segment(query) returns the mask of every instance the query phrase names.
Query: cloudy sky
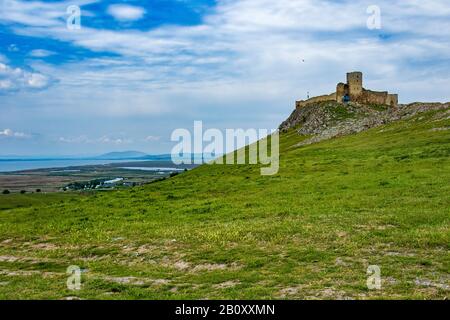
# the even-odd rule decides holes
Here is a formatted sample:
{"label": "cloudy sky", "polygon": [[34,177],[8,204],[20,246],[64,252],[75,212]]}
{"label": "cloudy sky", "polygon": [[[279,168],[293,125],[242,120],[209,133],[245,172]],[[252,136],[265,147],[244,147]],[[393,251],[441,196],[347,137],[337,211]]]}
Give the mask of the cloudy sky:
{"label": "cloudy sky", "polygon": [[[295,100],[304,99],[308,93],[316,95],[332,92],[337,82],[344,81],[346,71],[360,70],[365,74],[365,87],[377,90],[388,89],[399,94],[401,103],[417,101],[450,101],[450,5],[448,0],[372,0],[368,1],[340,0],[177,0],[123,1],[77,0],[65,1],[28,1],[0,0],[0,155],[82,155],[124,150],[138,150],[150,153],[168,153],[174,144],[170,140],[171,132],[177,128],[192,128],[194,120],[202,120],[206,128],[276,128],[293,110]],[[379,29],[373,22],[378,7],[382,23]],[[72,5],[81,7],[79,29],[76,9]]]}

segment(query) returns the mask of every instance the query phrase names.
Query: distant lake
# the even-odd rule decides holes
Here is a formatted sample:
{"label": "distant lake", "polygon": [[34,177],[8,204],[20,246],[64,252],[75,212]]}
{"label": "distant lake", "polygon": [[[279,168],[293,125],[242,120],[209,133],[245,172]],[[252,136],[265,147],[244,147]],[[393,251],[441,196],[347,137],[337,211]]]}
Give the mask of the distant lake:
{"label": "distant lake", "polygon": [[95,165],[102,165],[115,163],[134,162],[129,160],[87,160],[67,159],[65,160],[0,160],[0,172],[9,172],[27,170],[41,169],[52,168],[62,168],[74,166]]}

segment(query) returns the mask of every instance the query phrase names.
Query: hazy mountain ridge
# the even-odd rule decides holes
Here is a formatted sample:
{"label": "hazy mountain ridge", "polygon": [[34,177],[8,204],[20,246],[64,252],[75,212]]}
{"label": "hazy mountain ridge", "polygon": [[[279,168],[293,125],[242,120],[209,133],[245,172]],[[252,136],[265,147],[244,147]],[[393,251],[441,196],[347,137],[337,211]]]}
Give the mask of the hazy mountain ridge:
{"label": "hazy mountain ridge", "polygon": [[130,159],[147,157],[149,155],[145,153],[138,151],[123,151],[119,152],[115,151],[117,152],[112,152],[106,153],[96,157],[94,158],[111,160],[122,159]]}

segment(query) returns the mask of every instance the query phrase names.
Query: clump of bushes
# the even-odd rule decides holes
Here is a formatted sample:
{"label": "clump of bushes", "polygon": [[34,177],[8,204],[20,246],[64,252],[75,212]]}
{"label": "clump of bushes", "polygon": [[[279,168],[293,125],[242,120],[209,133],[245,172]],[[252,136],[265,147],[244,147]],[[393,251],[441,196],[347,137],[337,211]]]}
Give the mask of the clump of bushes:
{"label": "clump of bushes", "polygon": [[2,194],[10,194],[10,191],[6,189],[4,190],[3,190]]}
{"label": "clump of bushes", "polygon": [[20,192],[21,194],[25,194],[26,192],[26,190],[21,190]]}

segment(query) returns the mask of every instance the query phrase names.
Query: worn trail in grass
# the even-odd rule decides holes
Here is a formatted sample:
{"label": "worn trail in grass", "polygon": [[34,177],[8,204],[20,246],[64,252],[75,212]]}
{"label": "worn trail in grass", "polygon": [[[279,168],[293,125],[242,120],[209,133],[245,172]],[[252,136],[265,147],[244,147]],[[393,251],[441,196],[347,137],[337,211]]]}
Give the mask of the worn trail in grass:
{"label": "worn trail in grass", "polygon": [[[293,131],[281,135],[281,158],[279,174],[269,177],[260,176],[259,166],[239,165],[206,165],[165,181],[129,190],[98,194],[46,205],[0,211],[0,299],[44,298],[59,299],[71,296],[101,299],[219,299],[247,299],[290,298],[295,299],[446,298],[450,289],[450,130],[435,130],[450,127],[450,119],[436,120],[436,111],[357,134],[298,148],[294,147],[302,138]],[[67,291],[65,270],[70,265],[78,265],[82,270],[82,290]],[[370,265],[379,265],[382,273],[382,290],[368,290],[366,269]]]}

